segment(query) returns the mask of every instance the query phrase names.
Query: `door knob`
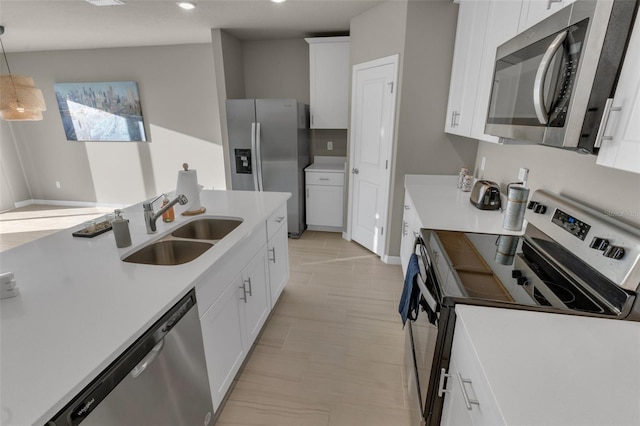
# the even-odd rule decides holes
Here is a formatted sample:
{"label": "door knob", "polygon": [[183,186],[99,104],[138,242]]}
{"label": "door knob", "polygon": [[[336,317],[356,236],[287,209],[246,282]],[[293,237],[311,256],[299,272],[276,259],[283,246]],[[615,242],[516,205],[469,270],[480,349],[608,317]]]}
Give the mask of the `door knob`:
{"label": "door knob", "polygon": [[357,168],[352,168],[352,172],[353,174],[357,174],[359,173],[359,169]]}

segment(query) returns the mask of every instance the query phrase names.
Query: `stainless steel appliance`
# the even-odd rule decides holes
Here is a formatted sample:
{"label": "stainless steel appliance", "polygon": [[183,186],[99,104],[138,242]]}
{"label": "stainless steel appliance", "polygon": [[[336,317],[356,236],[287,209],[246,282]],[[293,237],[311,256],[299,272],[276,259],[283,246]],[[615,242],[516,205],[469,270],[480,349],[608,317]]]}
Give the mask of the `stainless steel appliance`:
{"label": "stainless steel appliance", "polygon": [[601,141],[597,140],[597,133],[609,98],[613,97],[617,80],[638,6],[638,0],[581,0],[575,2],[498,47],[496,57],[493,83],[485,128],[485,133],[509,139],[533,142],[550,146],[578,150],[585,153],[596,153]]}
{"label": "stainless steel appliance", "polygon": [[447,382],[443,371],[448,370],[455,319],[454,306],[459,303],[575,315],[593,316],[623,320],[640,321],[640,230],[627,225],[607,215],[562,196],[539,190],[531,198],[526,215],[528,223],[524,236],[516,236],[459,232],[423,228],[415,242],[415,251],[418,255],[420,270],[418,282],[423,310],[414,322],[409,322],[407,337],[410,400],[413,406],[414,424],[439,425],[444,396],[441,391]]}
{"label": "stainless steel appliance", "polygon": [[226,101],[230,161],[231,167],[231,185],[233,190],[267,191],[289,192],[293,196],[287,201],[288,223],[288,234],[293,237],[299,237],[306,227],[304,187],[304,168],[309,165],[309,106],[290,99],[234,99]]}
{"label": "stainless steel appliance", "polygon": [[197,313],[195,294],[192,290],[89,385],[47,425],[98,425],[109,426],[152,425],[156,426],[195,425],[207,425],[212,421],[213,409],[207,373],[200,325]]}
{"label": "stainless steel appliance", "polygon": [[470,202],[479,209],[484,210],[496,210],[501,208],[501,203],[500,192],[498,184],[494,182],[486,180],[477,180],[472,189],[470,196]]}

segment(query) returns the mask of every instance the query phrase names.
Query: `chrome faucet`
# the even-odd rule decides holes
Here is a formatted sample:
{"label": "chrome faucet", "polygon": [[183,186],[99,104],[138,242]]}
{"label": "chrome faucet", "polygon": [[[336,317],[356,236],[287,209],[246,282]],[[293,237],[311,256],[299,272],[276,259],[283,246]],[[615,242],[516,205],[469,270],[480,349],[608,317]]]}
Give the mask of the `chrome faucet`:
{"label": "chrome faucet", "polygon": [[156,223],[157,219],[165,212],[172,207],[177,203],[184,205],[189,201],[186,196],[180,193],[176,198],[172,200],[161,208],[157,213],[154,212],[153,207],[153,203],[163,196],[163,194],[151,200],[143,202],[144,218],[146,226],[147,233],[150,234],[157,232]]}

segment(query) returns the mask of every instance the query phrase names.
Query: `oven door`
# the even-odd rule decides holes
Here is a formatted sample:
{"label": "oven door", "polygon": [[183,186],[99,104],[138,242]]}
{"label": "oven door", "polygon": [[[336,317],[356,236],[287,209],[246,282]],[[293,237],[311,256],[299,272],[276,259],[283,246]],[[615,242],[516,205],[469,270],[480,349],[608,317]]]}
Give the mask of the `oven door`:
{"label": "oven door", "polygon": [[408,393],[412,425],[424,425],[424,413],[432,363],[434,358],[438,329],[436,325],[440,305],[438,293],[434,291],[437,285],[434,280],[432,266],[430,262],[421,237],[417,236],[413,251],[417,254],[420,271],[418,278],[418,285],[421,291],[421,306],[419,315],[415,321],[409,321],[406,328],[406,360]]}

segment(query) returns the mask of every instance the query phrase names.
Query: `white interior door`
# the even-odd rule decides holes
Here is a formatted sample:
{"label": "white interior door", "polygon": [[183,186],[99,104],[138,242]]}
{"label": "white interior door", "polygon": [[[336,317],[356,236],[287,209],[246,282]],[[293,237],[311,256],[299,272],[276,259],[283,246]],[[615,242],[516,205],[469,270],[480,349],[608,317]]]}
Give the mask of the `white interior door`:
{"label": "white interior door", "polygon": [[386,241],[391,160],[394,126],[398,55],[389,57],[353,66],[350,167],[351,166],[350,190],[350,228],[348,232],[352,239],[378,255],[383,256]]}

